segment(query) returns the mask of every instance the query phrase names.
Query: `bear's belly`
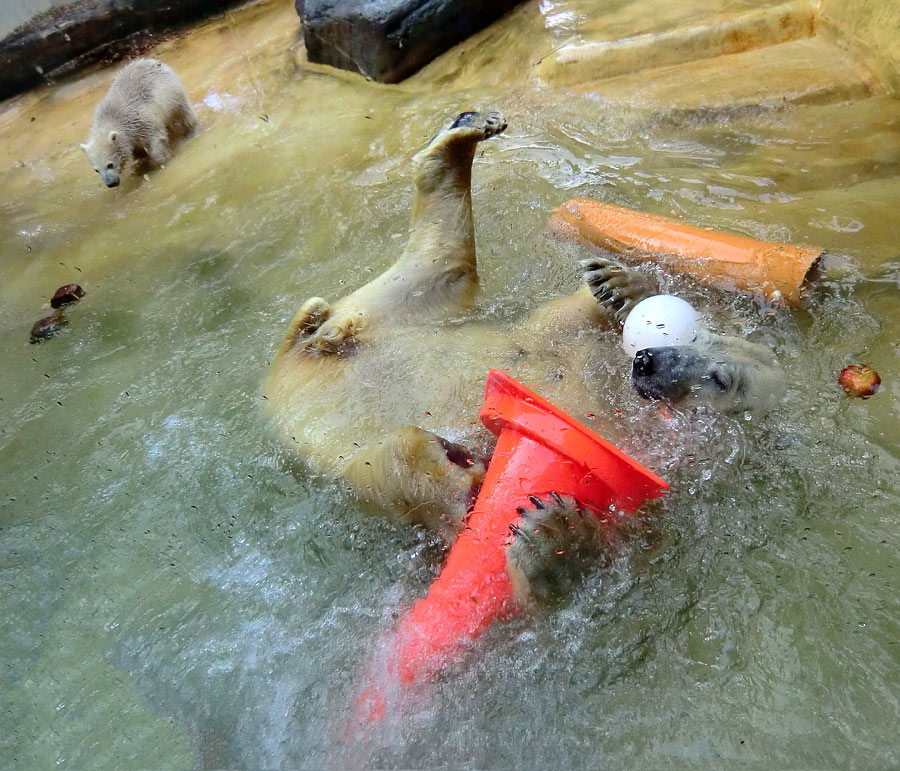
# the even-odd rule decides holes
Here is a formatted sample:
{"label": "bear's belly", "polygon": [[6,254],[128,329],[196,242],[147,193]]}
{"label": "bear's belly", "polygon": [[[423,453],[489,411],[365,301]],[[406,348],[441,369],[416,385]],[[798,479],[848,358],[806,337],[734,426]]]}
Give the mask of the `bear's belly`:
{"label": "bear's belly", "polygon": [[561,406],[586,412],[600,409],[603,401],[585,380],[584,363],[595,338],[581,338],[549,350],[535,339],[530,350],[519,344],[517,333],[492,326],[440,324],[397,329],[346,357],[312,357],[293,351],[276,358],[266,388],[266,408],[287,446],[322,473],[337,473],[353,453],[403,426],[414,425],[465,445],[484,432],[478,421],[487,374],[491,368],[503,369]]}

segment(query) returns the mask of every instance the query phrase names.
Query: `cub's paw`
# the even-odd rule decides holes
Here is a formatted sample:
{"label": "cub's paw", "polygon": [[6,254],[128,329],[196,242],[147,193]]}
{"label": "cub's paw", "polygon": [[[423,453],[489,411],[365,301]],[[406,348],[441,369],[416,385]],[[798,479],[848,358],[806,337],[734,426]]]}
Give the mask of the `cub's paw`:
{"label": "cub's paw", "polygon": [[148,148],[148,154],[154,165],[161,167],[170,161],[172,157],[172,150],[167,140],[162,138],[158,138],[151,142]]}
{"label": "cub's paw", "polygon": [[552,492],[542,496],[530,495],[531,506],[517,508],[519,517],[510,527],[506,550],[506,568],[516,597],[521,603],[532,599],[544,601],[568,595],[576,588],[582,576],[595,563],[602,544],[599,519],[593,512],[584,508],[571,496],[562,496]]}
{"label": "cub's paw", "polygon": [[654,279],[632,268],[626,266],[614,260],[601,257],[593,257],[581,261],[584,279],[590,288],[598,303],[602,307],[620,323],[623,323],[634,306],[644,299],[658,293],[658,287]]}
{"label": "cub's paw", "polygon": [[346,355],[352,352],[358,342],[359,335],[365,325],[365,316],[361,311],[343,310],[337,313],[329,312],[328,316],[316,327],[314,332],[303,342],[303,350],[308,354],[314,356],[323,356]]}
{"label": "cub's paw", "polygon": [[475,137],[478,141],[487,139],[503,132],[507,127],[507,122],[501,113],[497,111],[488,111],[484,112],[464,112],[456,117],[446,130],[447,133],[462,134]]}

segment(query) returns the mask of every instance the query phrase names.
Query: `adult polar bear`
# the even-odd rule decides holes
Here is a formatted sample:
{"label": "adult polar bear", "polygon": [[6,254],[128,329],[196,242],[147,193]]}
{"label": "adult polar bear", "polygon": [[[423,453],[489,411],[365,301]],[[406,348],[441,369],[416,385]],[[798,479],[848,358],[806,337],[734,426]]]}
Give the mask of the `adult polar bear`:
{"label": "adult polar bear", "polygon": [[[585,379],[598,338],[588,332],[600,325],[618,325],[635,302],[656,292],[651,280],[634,270],[600,257],[585,261],[587,283],[573,294],[545,303],[520,325],[508,328],[460,319],[473,301],[478,285],[471,203],[471,169],[477,144],[503,131],[507,125],[500,113],[462,113],[434,137],[413,159],[416,192],[407,247],[395,264],[377,278],[332,305],[315,296],[300,307],[273,362],[266,388],[266,404],[287,445],[319,472],[345,479],[359,499],[399,521],[417,522],[450,532],[460,524],[485,473],[485,464],[462,445],[443,438],[440,432],[473,446],[484,380],[489,368],[507,368],[556,404],[580,409],[580,415],[608,412],[602,389]],[[692,347],[650,349],[659,354],[635,369],[633,381],[641,394],[654,398],[695,394],[730,409],[751,407],[781,379],[769,350],[736,338],[701,335]],[[543,499],[525,518],[561,517],[571,526],[575,519],[570,503]]]}
{"label": "adult polar bear", "polygon": [[574,295],[547,303],[524,324],[512,330],[459,319],[472,304],[478,284],[470,188],[472,163],[478,143],[502,132],[507,125],[499,112],[463,113],[453,120],[413,159],[416,191],[408,242],[396,264],[370,282],[332,305],[317,297],[306,301],[296,314],[272,365],[265,391],[266,406],[287,445],[319,472],[344,478],[361,501],[376,507],[397,521],[419,522],[438,529],[456,528],[469,507],[485,471],[484,463],[461,445],[444,439],[432,430],[452,430],[471,446],[485,378],[490,367],[509,368],[556,403],[600,410],[604,400],[585,385],[581,371],[591,344],[577,332],[606,318],[586,286]]}

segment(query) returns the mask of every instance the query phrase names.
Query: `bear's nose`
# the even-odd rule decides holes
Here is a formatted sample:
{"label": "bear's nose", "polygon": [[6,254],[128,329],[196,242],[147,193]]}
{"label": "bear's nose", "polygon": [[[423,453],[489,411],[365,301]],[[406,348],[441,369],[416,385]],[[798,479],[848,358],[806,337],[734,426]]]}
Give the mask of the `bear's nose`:
{"label": "bear's nose", "polygon": [[649,376],[653,374],[655,370],[655,366],[652,353],[650,349],[644,349],[637,352],[634,358],[632,374],[638,376]]}
{"label": "bear's nose", "polygon": [[121,183],[119,179],[115,179],[106,181],[107,188],[112,188],[117,186]]}

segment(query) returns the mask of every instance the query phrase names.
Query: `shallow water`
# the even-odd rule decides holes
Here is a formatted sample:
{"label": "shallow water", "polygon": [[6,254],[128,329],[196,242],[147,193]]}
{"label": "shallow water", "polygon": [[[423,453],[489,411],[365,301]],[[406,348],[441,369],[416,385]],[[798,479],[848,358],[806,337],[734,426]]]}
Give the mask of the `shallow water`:
{"label": "shallow water", "polygon": [[[900,604],[898,597],[900,426],[900,253],[896,238],[900,177],[900,108],[890,96],[725,113],[667,113],[634,97],[615,99],[540,88],[517,66],[567,36],[567,13],[577,18],[590,3],[530,3],[481,36],[475,59],[497,67],[460,69],[450,55],[398,88],[296,64],[292,4],[268,4],[227,16],[156,50],[188,83],[203,126],[165,169],[107,191],[76,148],[113,73],[104,69],[29,95],[0,111],[0,240],[2,244],[0,408],[0,548],[4,613],[1,753],[10,768],[335,767],[888,767],[900,765]],[[476,158],[473,194],[482,286],[476,317],[506,323],[577,284],[577,250],[545,236],[550,208],[582,194],[760,238],[821,244],[843,264],[798,313],[774,310],[661,275],[664,285],[695,303],[711,325],[773,344],[788,372],[788,397],[765,419],[658,410],[634,397],[613,335],[599,335],[593,373],[612,407],[591,425],[627,436],[627,449],[668,479],[673,493],[650,508],[647,523],[616,544],[570,602],[493,627],[468,659],[375,730],[365,748],[344,743],[347,714],[363,666],[398,612],[423,593],[439,565],[438,546],[428,536],[369,519],[329,482],[289,467],[260,411],[262,380],[289,318],[310,294],[336,298],[387,266],[403,246],[410,202],[408,160],[450,115],[479,106],[502,108],[510,127]],[[30,346],[27,333],[56,287],[71,280],[88,290],[60,337]],[[836,385],[836,372],[854,360],[870,363],[886,383],[875,399],[850,401]]]}

